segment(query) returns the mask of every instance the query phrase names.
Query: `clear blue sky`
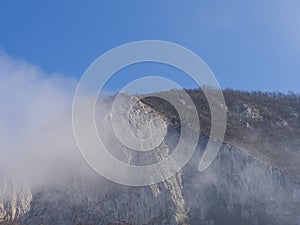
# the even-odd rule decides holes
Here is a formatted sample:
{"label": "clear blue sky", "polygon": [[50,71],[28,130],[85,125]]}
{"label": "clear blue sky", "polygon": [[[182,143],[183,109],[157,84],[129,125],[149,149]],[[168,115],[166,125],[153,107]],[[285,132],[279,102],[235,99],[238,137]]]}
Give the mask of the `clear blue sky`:
{"label": "clear blue sky", "polygon": [[[92,61],[109,49],[128,42],[147,39],[156,39],[175,42],[190,49],[203,58],[213,71],[223,88],[230,87],[237,89],[277,91],[286,91],[291,90],[300,93],[300,0],[271,0],[233,1],[197,0],[185,1],[181,0],[119,1],[110,0],[104,1],[79,1],[73,0],[47,1],[29,0],[25,1],[3,0],[0,3],[0,49],[15,59],[23,59],[42,68],[49,73],[58,72],[79,78]],[[119,78],[114,80],[114,85],[118,86],[125,82],[124,78]],[[187,87],[194,86],[191,82],[183,79],[182,84]]]}

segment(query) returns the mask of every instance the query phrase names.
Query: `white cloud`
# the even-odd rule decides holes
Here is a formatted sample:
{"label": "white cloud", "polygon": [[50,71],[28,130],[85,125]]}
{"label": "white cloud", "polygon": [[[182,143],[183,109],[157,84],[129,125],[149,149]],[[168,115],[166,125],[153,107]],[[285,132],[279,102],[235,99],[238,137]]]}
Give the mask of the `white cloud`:
{"label": "white cloud", "polygon": [[[47,74],[37,67],[29,64],[23,61],[16,61],[2,53],[0,57],[0,135],[1,139],[0,144],[0,163],[3,170],[3,167],[19,171],[38,182],[58,164],[67,164],[72,157],[77,155],[75,143],[73,137],[71,119],[71,110],[73,93],[76,83],[76,81],[58,74],[51,75]],[[64,160],[67,162],[59,162]]]}

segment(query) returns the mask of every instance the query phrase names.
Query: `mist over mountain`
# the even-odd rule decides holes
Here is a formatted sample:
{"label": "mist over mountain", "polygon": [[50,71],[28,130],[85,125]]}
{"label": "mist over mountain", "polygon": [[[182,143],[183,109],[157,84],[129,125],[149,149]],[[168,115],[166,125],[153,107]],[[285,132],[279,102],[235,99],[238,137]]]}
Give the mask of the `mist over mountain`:
{"label": "mist over mountain", "polygon": [[[217,105],[227,110],[227,128],[224,140],[214,140],[223,144],[219,153],[207,170],[199,173],[198,166],[209,138],[211,129],[209,105],[202,90],[172,90],[155,94],[163,98],[144,95],[142,100],[138,101],[130,115],[130,124],[134,133],[140,136],[148,133],[168,131],[161,144],[150,152],[136,152],[123,145],[116,139],[111,122],[111,109],[115,96],[106,96],[99,102],[96,121],[99,134],[112,154],[125,163],[136,165],[144,165],[158,162],[174,151],[184,126],[192,135],[197,134],[199,138],[196,150],[188,164],[174,176],[159,183],[146,186],[134,187],[117,184],[98,175],[88,166],[81,156],[73,136],[71,115],[73,95],[76,81],[58,75],[46,76],[40,69],[20,61],[16,62],[3,55],[0,59],[0,94],[1,98],[0,111],[1,156],[0,185],[0,218],[1,224],[89,225],[93,224],[106,225],[171,225],[183,224],[187,225],[268,224],[280,225],[284,224],[295,225],[300,223],[300,180],[299,173],[300,157],[299,153],[300,139],[300,97],[296,94],[249,92],[227,89],[223,91],[226,105]],[[196,107],[200,121],[200,132],[184,119],[189,117],[191,107],[182,98],[184,91],[191,97]],[[163,100],[165,94],[177,102],[186,114],[182,120],[172,105]],[[123,95],[123,103],[119,105],[120,110],[138,96]],[[133,176],[123,171],[126,176]],[[215,93],[212,88],[209,93]],[[145,124],[147,129],[142,129]]]}

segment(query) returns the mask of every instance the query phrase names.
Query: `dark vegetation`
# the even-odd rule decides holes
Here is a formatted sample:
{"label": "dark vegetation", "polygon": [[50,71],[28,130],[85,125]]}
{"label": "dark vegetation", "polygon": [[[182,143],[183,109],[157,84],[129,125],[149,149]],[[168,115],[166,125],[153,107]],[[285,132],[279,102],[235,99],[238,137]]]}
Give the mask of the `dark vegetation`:
{"label": "dark vegetation", "polygon": [[[296,181],[300,181],[300,95],[291,92],[287,94],[279,93],[263,92],[259,91],[255,92],[238,91],[230,89],[225,89],[223,93],[228,110],[227,113],[227,124],[225,137],[224,141],[240,148],[259,160],[263,161],[289,175]],[[198,89],[186,90],[196,106],[200,122],[201,132],[204,135],[210,136],[210,110],[209,105],[203,91]],[[164,102],[167,102],[159,98],[145,95],[142,101],[169,119],[171,124],[184,124],[184,121],[180,121],[178,114],[174,108]],[[171,90],[171,91],[157,93],[162,97],[166,95],[176,101],[182,101],[181,106],[186,113],[189,114],[189,107],[182,102],[183,96],[183,90]],[[212,94],[215,90],[211,89]]]}

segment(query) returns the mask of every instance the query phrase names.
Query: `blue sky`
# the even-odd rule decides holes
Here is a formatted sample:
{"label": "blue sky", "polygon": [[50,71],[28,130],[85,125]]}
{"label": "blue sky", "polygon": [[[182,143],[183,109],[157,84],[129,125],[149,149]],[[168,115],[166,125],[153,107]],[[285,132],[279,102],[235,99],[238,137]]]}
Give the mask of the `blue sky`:
{"label": "blue sky", "polygon": [[[189,48],[200,56],[210,67],[223,88],[230,87],[237,89],[273,91],[289,91],[300,92],[300,1],[292,0],[216,1],[215,0],[191,1],[174,0],[170,1],[157,0],[147,1],[78,1],[74,0],[48,1],[29,0],[25,1],[2,0],[0,4],[0,49],[14,59],[22,59],[40,67],[48,73],[60,73],[75,77],[79,79],[90,64],[98,57],[116,46],[129,42],[147,39],[156,39],[174,42]],[[111,82],[111,89],[117,89],[131,79],[128,75],[116,77]],[[182,87],[193,87],[194,83],[175,72],[168,77],[180,80]],[[165,72],[165,68],[150,70],[147,66],[138,68],[138,72],[155,73]]]}

